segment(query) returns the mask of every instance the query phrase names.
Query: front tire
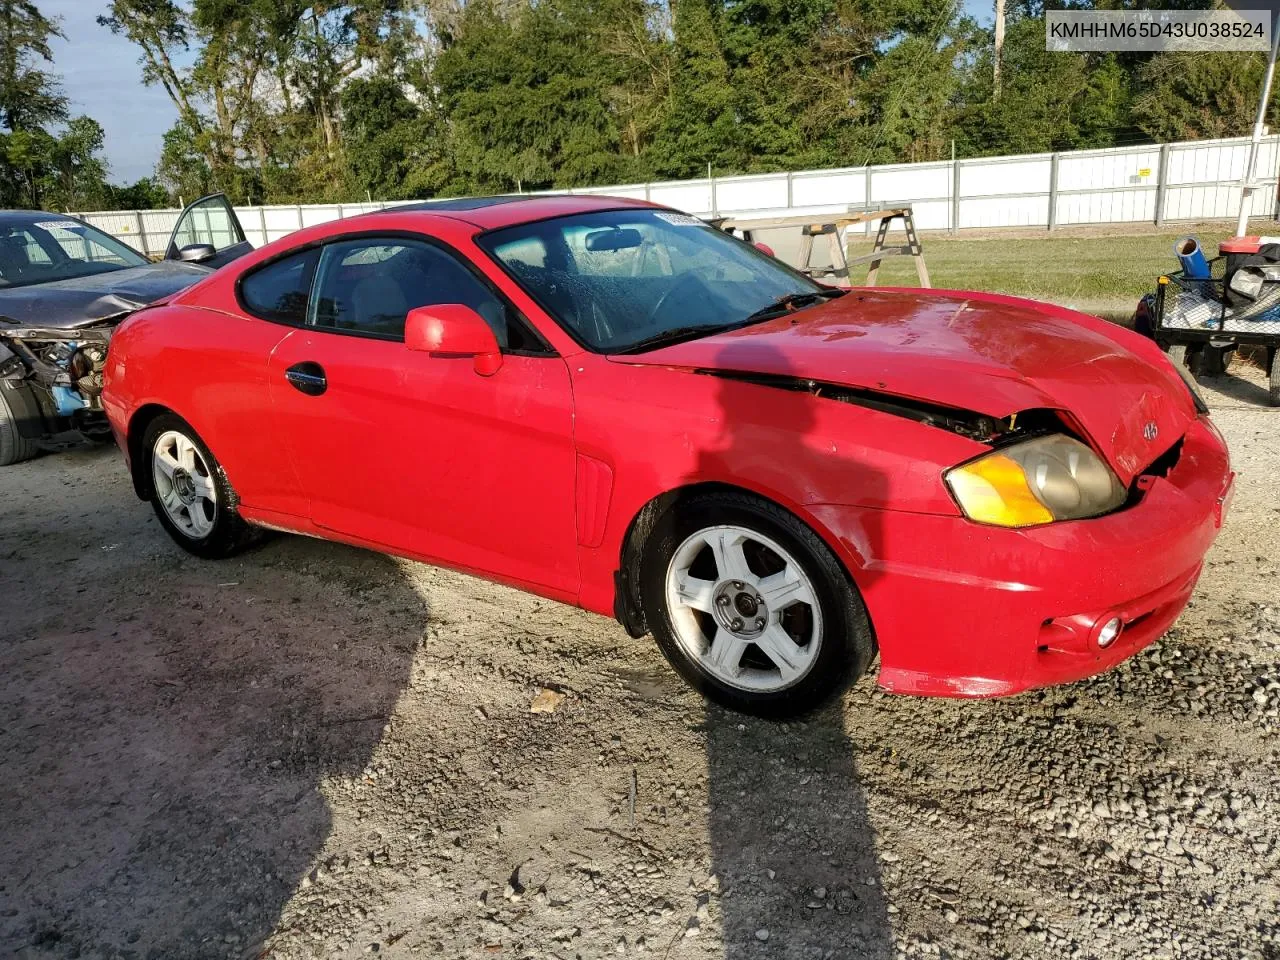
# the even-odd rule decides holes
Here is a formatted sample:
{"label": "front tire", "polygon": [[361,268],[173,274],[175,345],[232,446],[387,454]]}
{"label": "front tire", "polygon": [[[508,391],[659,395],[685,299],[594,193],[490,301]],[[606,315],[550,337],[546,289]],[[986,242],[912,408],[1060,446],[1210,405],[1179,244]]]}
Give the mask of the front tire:
{"label": "front tire", "polygon": [[235,511],[236,497],[219,463],[195,431],[185,421],[173,414],[164,414],[151,421],[145,432],[142,447],[146,457],[145,467],[150,483],[152,505],[162,525],[180,547],[198,556],[210,559],[224,558],[237,553],[256,539],[255,531]]}
{"label": "front tire", "polygon": [[776,505],[749,494],[707,493],[676,504],[657,524],[646,546],[641,571],[641,596],[646,619],[663,654],[691,685],[725,707],[762,716],[790,716],[815,710],[850,679],[865,673],[876,648],[866,608],[838,558],[808,526]]}
{"label": "front tire", "polygon": [[[0,466],[6,466],[34,458],[40,450],[35,441],[24,437],[18,432],[17,419],[8,397],[10,391],[8,387],[0,385]],[[30,389],[24,385],[18,389]]]}

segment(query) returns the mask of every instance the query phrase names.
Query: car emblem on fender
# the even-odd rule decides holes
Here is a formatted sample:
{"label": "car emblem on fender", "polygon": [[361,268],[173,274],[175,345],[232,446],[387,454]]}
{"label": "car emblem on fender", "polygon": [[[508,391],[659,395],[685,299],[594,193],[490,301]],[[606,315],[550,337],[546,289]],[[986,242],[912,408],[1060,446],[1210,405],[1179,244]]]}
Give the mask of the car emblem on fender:
{"label": "car emblem on fender", "polygon": [[1144,438],[1149,442],[1154,441],[1158,435],[1158,425],[1153,421],[1149,421],[1144,425],[1143,432]]}

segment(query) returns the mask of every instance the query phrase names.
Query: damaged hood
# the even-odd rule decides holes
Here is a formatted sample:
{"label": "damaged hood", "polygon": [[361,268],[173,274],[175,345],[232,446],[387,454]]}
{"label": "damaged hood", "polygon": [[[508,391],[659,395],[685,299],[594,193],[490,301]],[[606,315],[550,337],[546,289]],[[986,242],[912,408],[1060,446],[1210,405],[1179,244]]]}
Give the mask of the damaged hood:
{"label": "damaged hood", "polygon": [[1050,305],[1010,297],[949,291],[854,290],[843,297],[764,323],[638,354],[612,357],[615,362],[796,377],[872,391],[1001,418],[1034,408],[1064,411],[1089,438],[1125,484],[1181,437],[1196,413],[1188,390],[1152,344],[1098,319]]}
{"label": "damaged hood", "polygon": [[106,272],[89,276],[5,289],[0,287],[0,316],[23,325],[36,325],[47,328],[72,329],[136,310],[145,305],[183,290],[211,273],[208,268],[176,261],[162,261],[157,263]]}

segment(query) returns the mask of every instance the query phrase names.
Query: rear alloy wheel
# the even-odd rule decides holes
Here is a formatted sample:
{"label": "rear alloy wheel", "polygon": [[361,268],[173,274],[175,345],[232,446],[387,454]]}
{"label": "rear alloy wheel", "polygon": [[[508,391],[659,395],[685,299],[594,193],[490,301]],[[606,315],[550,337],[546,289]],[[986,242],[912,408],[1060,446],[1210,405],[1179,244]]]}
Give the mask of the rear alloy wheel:
{"label": "rear alloy wheel", "polygon": [[861,675],[875,649],[865,608],[837,559],[809,528],[784,510],[749,495],[713,494],[676,506],[655,531],[646,552],[643,580],[646,618],[667,658],[697,688],[724,705],[748,712],[777,716],[804,712],[821,704],[850,674]]}
{"label": "rear alloy wheel", "polygon": [[208,558],[222,558],[237,552],[255,539],[254,530],[240,518],[234,509],[235,496],[216,459],[188,424],[172,414],[165,414],[151,421],[144,439],[153,506],[158,517],[175,542],[193,554]]}

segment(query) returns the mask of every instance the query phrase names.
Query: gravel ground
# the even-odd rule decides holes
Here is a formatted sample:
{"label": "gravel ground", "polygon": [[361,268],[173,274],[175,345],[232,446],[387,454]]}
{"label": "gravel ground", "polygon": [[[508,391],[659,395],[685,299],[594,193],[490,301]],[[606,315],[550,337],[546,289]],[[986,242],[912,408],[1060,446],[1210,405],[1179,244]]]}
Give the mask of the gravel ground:
{"label": "gravel ground", "polygon": [[[453,573],[302,538],[278,537],[235,561],[206,563],[179,552],[132,493],[114,450],[77,451],[4,470],[0,490],[0,956],[26,958],[592,957],[641,954],[664,958],[1099,957],[1280,958],[1280,496],[1280,411],[1263,408],[1257,371],[1205,383],[1241,475],[1233,510],[1189,609],[1163,641],[1103,678],[1003,701],[957,702],[886,697],[866,678],[830,708],[802,722],[774,725],[710,709],[678,683],[648,639],[631,640],[613,622]],[[550,713],[529,711],[542,688],[565,696]]]}

